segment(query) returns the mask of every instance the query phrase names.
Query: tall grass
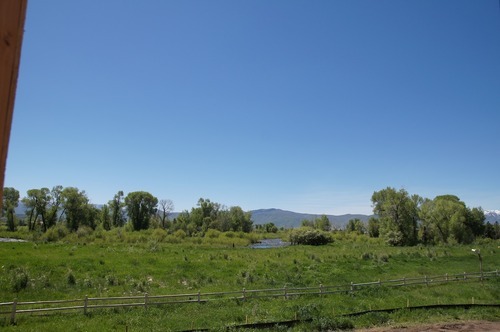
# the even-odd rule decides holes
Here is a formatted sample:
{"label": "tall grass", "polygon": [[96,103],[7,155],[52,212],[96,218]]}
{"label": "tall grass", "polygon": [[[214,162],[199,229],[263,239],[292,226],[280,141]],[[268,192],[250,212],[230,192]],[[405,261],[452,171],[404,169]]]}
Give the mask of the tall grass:
{"label": "tall grass", "polygon": [[[51,242],[39,236],[38,242],[14,243],[0,243],[0,302],[38,300],[73,299],[91,297],[141,295],[147,292],[151,295],[272,288],[277,287],[308,287],[322,285],[334,285],[417,276],[427,276],[479,271],[478,257],[471,252],[472,247],[481,248],[484,271],[500,269],[499,241],[480,241],[472,246],[400,247],[388,247],[379,240],[360,236],[334,235],[334,243],[324,246],[291,246],[272,249],[251,249],[247,245],[256,240],[241,233],[214,233],[202,238],[181,238],[158,229],[131,233],[125,229],[115,229],[70,234]],[[335,321],[340,314],[363,310],[411,305],[470,302],[485,303],[497,302],[500,297],[500,280],[476,282],[398,288],[368,288],[352,294],[340,294],[321,297],[311,296],[290,299],[234,300],[197,304],[169,305],[150,308],[146,311],[140,308],[91,311],[88,317],[81,313],[53,314],[46,317],[18,315],[18,325],[24,330],[65,330],[71,328],[93,331],[121,329],[160,330],[198,328],[214,328],[248,322],[290,320],[298,316],[315,318],[314,326],[343,323]],[[382,314],[366,318],[348,318],[356,326],[363,326],[409,320],[417,320],[432,313]],[[485,312],[487,317],[500,317],[498,311]],[[7,326],[7,317],[3,324],[6,330],[15,328]],[[458,310],[457,317],[467,317]]]}

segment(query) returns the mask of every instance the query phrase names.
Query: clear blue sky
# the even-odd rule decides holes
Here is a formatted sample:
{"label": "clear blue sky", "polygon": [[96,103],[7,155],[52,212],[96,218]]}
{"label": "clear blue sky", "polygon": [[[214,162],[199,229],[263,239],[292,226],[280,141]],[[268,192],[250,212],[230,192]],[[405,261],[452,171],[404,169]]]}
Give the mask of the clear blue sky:
{"label": "clear blue sky", "polygon": [[389,186],[431,198],[441,194],[456,194],[469,206],[500,210],[500,12],[498,0],[449,0],[311,1],[307,0],[205,1],[46,0],[29,1],[20,73],[6,174],[6,186],[14,186],[24,196],[29,188],[72,186],[85,190],[93,203],[106,203],[118,191],[146,190],[160,199],[172,199],[176,211],[191,209],[201,196],[229,206],[238,205],[247,210],[271,207],[318,214],[371,213],[371,193]]}

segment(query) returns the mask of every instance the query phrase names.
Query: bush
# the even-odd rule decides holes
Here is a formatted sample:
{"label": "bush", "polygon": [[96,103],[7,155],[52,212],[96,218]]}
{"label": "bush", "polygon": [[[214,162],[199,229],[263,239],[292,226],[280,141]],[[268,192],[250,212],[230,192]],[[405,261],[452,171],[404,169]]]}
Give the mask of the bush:
{"label": "bush", "polygon": [[159,228],[158,228],[153,231],[152,236],[154,239],[160,242],[163,242],[167,236],[168,234],[166,230]]}
{"label": "bush", "polygon": [[334,241],[333,240],[329,233],[315,229],[303,227],[304,228],[295,229],[291,231],[289,238],[292,245],[298,244],[299,245],[303,244],[304,245],[324,245]]}
{"label": "bush", "polygon": [[205,237],[210,238],[218,238],[220,236],[221,232],[217,230],[213,229],[209,229],[205,234]]}
{"label": "bush", "polygon": [[186,232],[180,229],[173,233],[174,237],[181,239],[183,239],[187,236]]}
{"label": "bush", "polygon": [[75,285],[76,283],[76,278],[71,270],[69,271],[68,272],[67,277],[67,281],[69,285]]}
{"label": "bush", "polygon": [[64,238],[68,235],[69,231],[68,231],[67,227],[61,224],[58,224],[50,228],[42,235],[41,239],[42,241],[51,242],[55,242],[60,240]]}
{"label": "bush", "polygon": [[29,281],[29,275],[27,270],[23,268],[18,268],[13,271],[13,272],[11,276],[11,281],[12,289],[16,292],[18,292],[26,288],[27,288]]}

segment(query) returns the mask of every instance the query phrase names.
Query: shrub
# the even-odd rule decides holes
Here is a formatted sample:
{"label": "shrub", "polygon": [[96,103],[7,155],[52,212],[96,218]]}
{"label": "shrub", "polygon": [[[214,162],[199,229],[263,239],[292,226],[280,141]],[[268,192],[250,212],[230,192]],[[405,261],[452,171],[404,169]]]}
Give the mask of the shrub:
{"label": "shrub", "polygon": [[16,292],[18,292],[28,287],[29,281],[29,274],[27,270],[23,268],[16,268],[12,273],[11,277],[11,281],[12,289]]}
{"label": "shrub", "polygon": [[159,228],[158,228],[153,231],[152,236],[155,240],[162,242],[164,241],[168,234],[166,230]]}
{"label": "shrub", "polygon": [[76,283],[76,278],[71,270],[69,271],[68,272],[67,277],[67,281],[69,285],[75,285]]}
{"label": "shrub", "polygon": [[218,238],[220,236],[221,232],[217,230],[213,229],[209,229],[205,234],[205,237],[210,238]]}
{"label": "shrub", "polygon": [[48,229],[41,237],[42,241],[51,242],[55,242],[60,240],[64,238],[68,235],[69,231],[68,231],[67,227],[61,224],[58,224]]}
{"label": "shrub", "polygon": [[315,229],[303,227],[304,228],[295,229],[291,231],[289,238],[292,245],[296,244],[301,245],[299,244],[308,245],[324,245],[329,243],[333,241],[333,240],[329,233]]}
{"label": "shrub", "polygon": [[184,239],[187,235],[185,231],[180,229],[176,231],[175,231],[173,235],[177,238]]}
{"label": "shrub", "polygon": [[78,238],[85,238],[87,237],[93,233],[93,229],[87,226],[81,226],[77,229],[76,233]]}

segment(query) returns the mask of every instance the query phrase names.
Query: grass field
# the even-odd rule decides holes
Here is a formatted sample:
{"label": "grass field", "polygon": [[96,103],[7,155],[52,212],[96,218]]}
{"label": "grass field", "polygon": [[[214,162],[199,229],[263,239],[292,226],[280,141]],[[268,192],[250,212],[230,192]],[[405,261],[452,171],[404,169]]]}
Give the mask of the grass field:
{"label": "grass field", "polygon": [[[334,243],[324,246],[293,246],[271,249],[252,249],[246,246],[250,240],[234,235],[209,239],[185,239],[177,242],[149,231],[143,233],[116,235],[116,231],[100,237],[77,237],[53,243],[34,242],[16,243],[0,243],[0,302],[72,299],[81,299],[86,295],[94,297],[140,295],[158,295],[187,293],[287,287],[309,287],[322,285],[336,285],[419,276],[428,276],[479,271],[478,257],[471,252],[471,248],[481,248],[485,272],[500,268],[499,241],[483,241],[472,246],[390,247],[377,239],[337,234]],[[17,315],[17,326],[8,326],[8,315],[0,318],[1,330],[44,331],[74,330],[79,331],[127,330],[132,331],[146,330],[157,331],[202,328],[218,329],[234,324],[288,320],[296,318],[314,318],[314,327],[294,327],[295,330],[321,329],[320,326],[343,325],[339,315],[363,310],[444,303],[500,303],[500,277],[483,282],[471,282],[395,288],[381,287],[362,290],[353,294],[335,294],[322,297],[308,296],[288,299],[230,300],[209,302],[204,304],[190,303],[144,308],[114,309],[95,309],[86,316],[81,312],[52,314],[45,316]],[[474,308],[410,312],[404,310],[392,314],[380,313],[351,318],[343,318],[348,326],[365,326],[464,319],[500,319],[500,310],[496,308]]]}

